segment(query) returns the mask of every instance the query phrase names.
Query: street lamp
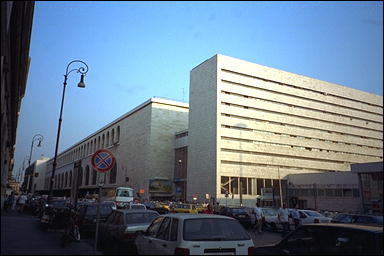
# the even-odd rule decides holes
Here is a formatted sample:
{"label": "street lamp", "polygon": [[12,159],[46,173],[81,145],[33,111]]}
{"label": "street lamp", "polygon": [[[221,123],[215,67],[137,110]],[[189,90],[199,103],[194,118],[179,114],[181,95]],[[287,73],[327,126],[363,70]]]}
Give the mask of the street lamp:
{"label": "street lamp", "polygon": [[38,142],[37,147],[41,147],[41,142],[42,142],[44,137],[40,134],[36,134],[33,138],[32,140],[30,153],[29,158],[28,165],[29,167],[31,163],[32,153],[33,145],[35,140],[39,141]]}
{"label": "street lamp", "polygon": [[[73,60],[67,65],[66,72],[64,76],[63,91],[61,103],[60,115],[59,119],[57,137],[56,142],[55,153],[52,172],[50,182],[49,193],[49,197],[53,197],[53,186],[54,178],[57,162],[57,157],[59,142],[61,128],[62,116],[64,99],[66,86],[67,84],[67,78],[69,74],[73,71],[77,71],[77,73],[81,73],[81,79],[79,83],[78,82],[78,87],[83,88],[85,88],[84,77],[85,75],[88,71],[88,67],[86,63],[80,60]],[[69,71],[68,72],[69,66],[73,63],[80,63],[81,67],[73,69]]]}

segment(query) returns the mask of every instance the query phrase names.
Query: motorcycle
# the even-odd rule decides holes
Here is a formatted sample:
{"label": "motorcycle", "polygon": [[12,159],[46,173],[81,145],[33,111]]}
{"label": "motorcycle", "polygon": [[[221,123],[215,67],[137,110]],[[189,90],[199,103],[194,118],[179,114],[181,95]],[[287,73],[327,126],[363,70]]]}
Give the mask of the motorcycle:
{"label": "motorcycle", "polygon": [[52,227],[54,219],[55,219],[55,210],[50,208],[46,208],[42,213],[41,217],[40,218],[41,227],[42,227],[45,232],[48,228]]}
{"label": "motorcycle", "polygon": [[77,214],[75,210],[73,209],[68,209],[67,213],[66,214],[66,224],[64,228],[64,232],[61,238],[61,243],[62,247],[64,247],[73,241],[78,242],[79,242],[81,238],[78,224],[77,223]]}

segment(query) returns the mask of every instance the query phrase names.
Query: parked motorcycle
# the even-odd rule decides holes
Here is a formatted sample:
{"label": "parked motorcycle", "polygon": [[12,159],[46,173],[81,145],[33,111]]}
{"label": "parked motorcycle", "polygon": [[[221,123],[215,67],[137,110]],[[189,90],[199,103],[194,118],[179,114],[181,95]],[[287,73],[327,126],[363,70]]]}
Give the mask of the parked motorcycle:
{"label": "parked motorcycle", "polygon": [[65,221],[64,232],[61,238],[61,246],[64,247],[68,245],[71,241],[79,242],[81,238],[78,223],[77,225],[77,220],[78,220],[76,211],[73,209],[69,208],[65,213]]}

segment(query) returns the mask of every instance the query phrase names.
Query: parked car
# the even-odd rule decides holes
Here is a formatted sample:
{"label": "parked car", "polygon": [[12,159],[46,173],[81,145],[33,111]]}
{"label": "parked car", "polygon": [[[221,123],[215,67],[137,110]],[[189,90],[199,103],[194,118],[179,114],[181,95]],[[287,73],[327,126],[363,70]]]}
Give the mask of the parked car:
{"label": "parked car", "polygon": [[238,220],[244,227],[249,228],[252,226],[252,222],[250,214],[247,211],[244,207],[228,206],[229,207],[225,207],[221,208],[220,213],[220,215],[224,215],[227,216],[232,217]]}
{"label": "parked car", "polygon": [[332,218],[331,222],[336,223],[354,223],[364,225],[368,225],[383,226],[383,216],[367,215],[355,214],[351,214],[341,213],[336,215]]}
{"label": "parked car", "polygon": [[[80,231],[81,235],[86,234],[94,233],[96,228],[97,214],[97,207],[98,203],[86,203],[79,205],[78,212],[78,224]],[[113,210],[111,204],[107,203],[100,203],[100,222],[98,223],[104,222],[107,217]]]}
{"label": "parked car", "polygon": [[198,212],[197,208],[196,210],[196,205],[192,204],[188,204],[184,203],[180,204],[181,203],[174,205],[172,209],[172,212],[177,213],[192,213],[197,214]]}
{"label": "parked car", "polygon": [[146,210],[147,208],[144,204],[136,203],[129,203],[131,204],[127,204],[126,208],[125,206],[124,209],[137,210]]}
{"label": "parked car", "polygon": [[153,221],[146,231],[138,235],[135,241],[138,254],[166,255],[175,254],[192,255],[215,254],[224,254],[243,255],[252,253],[254,248],[253,241],[248,233],[236,219],[226,216],[210,214],[169,214],[162,215],[153,220]]}
{"label": "parked car", "polygon": [[262,211],[264,216],[264,220],[263,224],[265,228],[272,231],[276,231],[279,229],[281,229],[281,225],[278,219],[278,209],[276,208],[261,208]]}
{"label": "parked car", "polygon": [[[327,223],[331,222],[331,219],[333,218],[327,217],[316,211],[312,210],[300,210],[302,209],[298,210],[300,217],[300,224],[317,223]],[[289,209],[290,213],[291,213],[293,209]]]}
{"label": "parked car", "polygon": [[67,200],[63,199],[59,199],[53,198],[51,200],[44,205],[43,204],[40,220],[41,226],[42,224],[43,229],[51,228],[56,229],[60,229],[64,227],[64,218],[65,218],[64,214],[67,209],[68,209]]}
{"label": "parked car", "polygon": [[155,218],[160,215],[156,211],[148,210],[132,210],[120,209],[118,210],[114,210],[108,217],[105,222],[101,223],[99,227],[99,235],[98,244],[102,247],[106,247],[107,244],[109,248],[113,248],[113,253],[116,254],[119,252],[129,252],[136,253],[135,248],[134,241],[137,235],[138,231],[144,232]]}
{"label": "parked car", "polygon": [[348,224],[332,223],[317,223],[315,224],[305,224],[299,227],[294,231],[289,233],[283,240],[276,244],[258,247],[255,248],[254,253],[257,255],[324,255],[328,254],[335,255],[383,255],[383,229],[379,227]]}
{"label": "parked car", "polygon": [[256,216],[254,210],[254,208],[252,207],[244,207],[244,208],[247,212],[249,215],[251,219],[251,226],[254,226],[256,222]]}

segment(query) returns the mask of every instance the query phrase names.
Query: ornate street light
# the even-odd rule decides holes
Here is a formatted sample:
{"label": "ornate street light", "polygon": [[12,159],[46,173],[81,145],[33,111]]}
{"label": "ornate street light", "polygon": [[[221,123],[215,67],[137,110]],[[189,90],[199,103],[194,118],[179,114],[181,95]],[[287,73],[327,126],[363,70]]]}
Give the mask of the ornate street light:
{"label": "ornate street light", "polygon": [[29,157],[28,166],[30,166],[31,162],[32,155],[32,151],[34,143],[34,141],[38,140],[36,141],[38,141],[37,147],[41,147],[41,142],[42,142],[44,137],[40,134],[36,134],[33,138],[32,140],[30,153]]}
{"label": "ornate street light", "polygon": [[[57,162],[57,157],[59,142],[61,128],[62,116],[64,99],[66,86],[67,84],[67,78],[69,74],[73,71],[77,71],[77,73],[81,73],[81,79],[79,83],[78,82],[78,87],[83,88],[85,88],[84,77],[85,75],[88,71],[88,65],[84,62],[80,60],[73,60],[67,65],[66,72],[64,76],[63,91],[61,105],[58,129],[56,142],[55,153],[52,172],[50,182],[49,193],[49,197],[53,197],[53,185],[55,173]],[[80,63],[81,67],[73,69],[69,71],[68,72],[69,66],[73,63]]]}

